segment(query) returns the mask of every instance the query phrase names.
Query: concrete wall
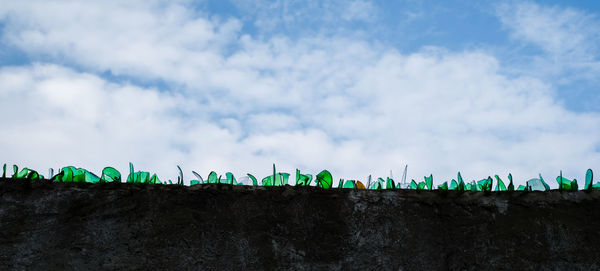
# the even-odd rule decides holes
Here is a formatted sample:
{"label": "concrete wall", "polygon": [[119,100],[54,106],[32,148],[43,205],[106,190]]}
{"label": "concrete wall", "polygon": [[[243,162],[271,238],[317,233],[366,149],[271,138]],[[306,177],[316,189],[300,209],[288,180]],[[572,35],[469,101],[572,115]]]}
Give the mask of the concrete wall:
{"label": "concrete wall", "polygon": [[505,192],[501,193],[422,191],[369,191],[284,187],[268,188],[237,187],[211,185],[188,187],[153,185],[107,184],[102,185],[33,183],[0,180],[0,266],[10,269],[35,270],[146,269],[197,270],[493,270],[503,269],[524,270],[600,270],[600,192]]}

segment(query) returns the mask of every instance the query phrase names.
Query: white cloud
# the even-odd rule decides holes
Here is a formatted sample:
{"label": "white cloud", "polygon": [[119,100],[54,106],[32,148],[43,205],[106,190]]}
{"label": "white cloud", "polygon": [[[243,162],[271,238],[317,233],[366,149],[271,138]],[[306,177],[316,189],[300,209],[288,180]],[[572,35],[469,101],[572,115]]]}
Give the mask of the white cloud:
{"label": "white cloud", "polygon": [[542,49],[546,55],[534,58],[535,70],[539,70],[552,76],[563,73],[570,72],[569,76],[579,79],[584,78],[588,80],[596,78],[600,68],[600,49],[598,45],[600,41],[600,22],[597,17],[584,11],[572,8],[565,8],[558,6],[545,6],[529,2],[513,4],[503,4],[498,6],[497,13],[502,23],[510,32],[514,39],[522,41],[526,44],[532,44]]}
{"label": "white cloud", "polygon": [[[60,2],[39,2],[34,5],[6,5],[1,13],[6,24],[4,38],[30,55],[68,64],[36,64],[19,67],[5,67],[0,70],[0,114],[15,117],[6,121],[0,132],[0,151],[12,162],[37,168],[55,167],[74,163],[97,171],[103,165],[114,165],[125,171],[129,160],[142,169],[157,171],[163,179],[176,176],[176,165],[205,174],[211,170],[232,171],[238,176],[247,172],[269,175],[271,162],[289,173],[297,168],[314,173],[324,168],[331,169],[336,178],[364,178],[367,174],[386,175],[390,169],[399,170],[409,163],[409,176],[419,180],[425,175],[434,174],[437,183],[454,177],[458,169],[469,180],[497,173],[505,175],[510,171],[521,183],[540,172],[550,180],[560,169],[580,179],[587,168],[596,166],[600,161],[599,148],[600,118],[598,114],[578,114],[566,110],[552,97],[552,86],[528,76],[505,77],[496,57],[478,51],[453,52],[432,48],[413,54],[403,54],[384,45],[352,38],[314,36],[297,39],[277,36],[264,40],[242,34],[240,20],[233,18],[217,18],[186,8],[185,4],[137,3],[131,6],[114,2],[98,2],[92,7]],[[131,83],[111,83],[96,75],[106,70],[140,81],[167,81],[167,89],[141,87]]]}

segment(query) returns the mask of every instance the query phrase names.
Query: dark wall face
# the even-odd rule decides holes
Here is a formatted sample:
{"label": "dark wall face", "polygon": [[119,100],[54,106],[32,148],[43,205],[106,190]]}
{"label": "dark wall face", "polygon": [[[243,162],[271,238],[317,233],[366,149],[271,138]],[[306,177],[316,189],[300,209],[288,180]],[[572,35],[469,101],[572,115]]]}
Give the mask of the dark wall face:
{"label": "dark wall face", "polygon": [[237,270],[539,270],[596,270],[600,268],[600,192],[505,192],[495,193],[443,191],[370,191],[285,187],[263,188],[219,186],[214,185],[187,187],[155,185],[108,184],[48,184],[0,181],[0,265],[9,269],[45,270],[60,269],[81,270],[102,269]]}

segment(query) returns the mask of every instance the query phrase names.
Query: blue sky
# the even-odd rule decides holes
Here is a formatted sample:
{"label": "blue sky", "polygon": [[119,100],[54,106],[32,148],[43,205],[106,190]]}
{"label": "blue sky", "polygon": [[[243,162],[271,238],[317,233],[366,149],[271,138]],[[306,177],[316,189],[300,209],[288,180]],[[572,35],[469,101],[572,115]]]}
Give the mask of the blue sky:
{"label": "blue sky", "polygon": [[97,171],[108,164],[126,172],[128,160],[141,169],[157,171],[163,179],[176,177],[176,164],[206,175],[211,170],[222,172],[267,174],[273,161],[284,171],[293,172],[296,168],[313,173],[330,168],[335,178],[364,179],[366,175],[384,176],[409,164],[409,177],[418,180],[432,172],[437,183],[452,179],[459,169],[467,179],[480,179],[491,175],[512,173],[520,183],[541,173],[551,180],[562,168],[566,175],[581,180],[587,168],[600,170],[600,96],[598,92],[600,69],[600,8],[594,1],[340,1],[157,1],[100,1],[83,4],[76,1],[20,1],[0,6],[0,109],[5,121],[0,131],[0,151],[4,162],[40,169],[74,165]]}

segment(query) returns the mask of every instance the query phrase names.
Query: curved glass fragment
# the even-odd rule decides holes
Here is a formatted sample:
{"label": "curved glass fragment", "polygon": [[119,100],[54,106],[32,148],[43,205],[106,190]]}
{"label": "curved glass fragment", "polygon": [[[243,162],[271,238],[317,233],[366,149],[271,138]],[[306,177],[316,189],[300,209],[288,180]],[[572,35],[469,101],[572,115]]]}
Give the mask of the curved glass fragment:
{"label": "curved glass fragment", "polygon": [[440,190],[448,190],[448,184],[449,183],[445,182],[443,183],[437,187],[439,191]]}
{"label": "curved glass fragment", "polygon": [[120,183],[121,181],[121,175],[119,171],[112,167],[106,167],[102,170],[101,181],[102,182],[115,182]]}
{"label": "curved glass fragment", "polygon": [[593,177],[593,173],[591,169],[588,169],[586,172],[586,178],[585,185],[584,189],[588,191],[590,191],[592,189]]}
{"label": "curved glass fragment", "polygon": [[346,180],[343,186],[343,188],[348,188],[352,189],[356,188],[355,182],[352,180]]}
{"label": "curved glass fragment", "polygon": [[361,182],[360,181],[356,181],[356,187],[359,189],[366,189],[365,185]]}
{"label": "curved glass fragment", "polygon": [[317,186],[326,189],[328,189],[332,187],[333,179],[332,181],[332,176],[330,172],[326,170],[324,170],[317,174],[316,178]]}
{"label": "curved glass fragment", "polygon": [[252,181],[252,185],[254,186],[258,186],[258,182],[256,178],[256,176],[255,178],[252,174],[248,173],[247,175]]}
{"label": "curved glass fragment", "polygon": [[507,188],[506,187],[504,183],[498,175],[495,175],[495,178],[497,182],[497,185],[495,191],[506,191]]}

